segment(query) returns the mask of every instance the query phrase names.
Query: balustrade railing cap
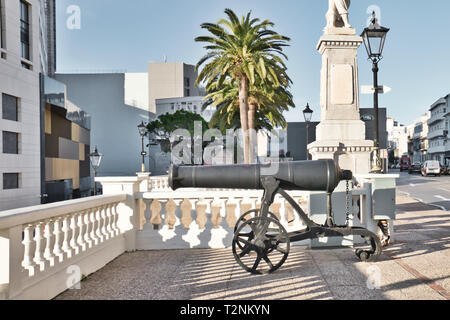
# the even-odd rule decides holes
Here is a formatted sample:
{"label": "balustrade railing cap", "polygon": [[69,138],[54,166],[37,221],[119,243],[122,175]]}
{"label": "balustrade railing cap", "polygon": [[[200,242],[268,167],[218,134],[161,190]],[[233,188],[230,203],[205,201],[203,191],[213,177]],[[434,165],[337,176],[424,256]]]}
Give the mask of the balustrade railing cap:
{"label": "balustrade railing cap", "polygon": [[397,174],[362,174],[360,175],[355,175],[355,178],[360,179],[399,179],[401,175]]}
{"label": "balustrade railing cap", "polygon": [[111,195],[106,195],[91,197],[48,204],[28,207],[4,211],[0,211],[0,230],[9,228],[20,225],[29,224],[52,218],[63,216],[67,214],[80,212],[86,210],[111,203],[122,202],[126,200],[126,194],[122,193]]}
{"label": "balustrade railing cap", "polygon": [[133,177],[129,176],[131,177],[96,177],[95,180],[96,182],[105,183],[132,183],[141,181],[146,178],[142,177]]}

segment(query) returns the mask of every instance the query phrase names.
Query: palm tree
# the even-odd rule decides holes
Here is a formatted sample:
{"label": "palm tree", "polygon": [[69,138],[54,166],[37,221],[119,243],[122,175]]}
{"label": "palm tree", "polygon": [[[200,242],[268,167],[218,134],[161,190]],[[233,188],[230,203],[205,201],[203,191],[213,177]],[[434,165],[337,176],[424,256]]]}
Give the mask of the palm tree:
{"label": "palm tree", "polygon": [[[249,90],[249,98],[248,121],[250,133],[249,138],[250,151],[249,154],[250,160],[254,160],[253,152],[256,145],[255,140],[255,134],[257,130],[264,129],[270,131],[275,127],[281,127],[285,128],[287,124],[282,112],[289,110],[290,107],[295,107],[292,95],[284,86],[271,86],[266,83],[257,80],[254,85],[250,85]],[[215,106],[216,110],[210,122],[210,127],[218,127],[222,132],[226,129],[233,128],[239,128],[238,120],[239,98],[238,87],[234,81],[229,79],[224,81],[222,87],[218,88],[217,82],[214,82],[207,88],[209,93],[205,98],[204,109],[211,105]]]}
{"label": "palm tree", "polygon": [[244,161],[249,164],[249,139],[248,135],[249,123],[248,119],[249,103],[249,86],[255,84],[256,74],[265,82],[279,86],[282,81],[289,79],[286,73],[286,66],[282,58],[288,59],[282,49],[288,45],[289,38],[282,36],[270,29],[275,25],[267,20],[251,19],[251,12],[239,19],[232,10],[226,8],[225,12],[229,20],[222,19],[215,23],[204,23],[200,26],[208,31],[213,35],[197,37],[194,41],[207,43],[205,48],[208,52],[197,64],[196,69],[206,63],[199,75],[197,85],[201,82],[205,82],[207,87],[216,82],[219,89],[229,77],[238,84],[239,108],[241,126],[244,136]]}

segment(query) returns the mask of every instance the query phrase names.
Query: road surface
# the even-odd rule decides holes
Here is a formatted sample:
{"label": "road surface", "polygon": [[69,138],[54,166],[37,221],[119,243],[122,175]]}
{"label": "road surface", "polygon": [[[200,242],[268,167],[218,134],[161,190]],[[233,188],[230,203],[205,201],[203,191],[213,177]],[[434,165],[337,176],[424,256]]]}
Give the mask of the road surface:
{"label": "road surface", "polygon": [[401,173],[397,170],[389,173],[400,173],[401,176],[397,182],[398,192],[402,193],[423,203],[428,204],[445,211],[450,211],[450,176],[433,177],[435,176],[427,177],[423,177],[419,174],[409,174],[406,172]]}

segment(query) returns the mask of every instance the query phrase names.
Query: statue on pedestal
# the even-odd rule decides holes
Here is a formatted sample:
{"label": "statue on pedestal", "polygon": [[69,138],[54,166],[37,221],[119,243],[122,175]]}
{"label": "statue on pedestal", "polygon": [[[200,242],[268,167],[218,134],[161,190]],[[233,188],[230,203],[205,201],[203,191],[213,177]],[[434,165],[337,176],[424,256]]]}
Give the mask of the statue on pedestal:
{"label": "statue on pedestal", "polygon": [[327,27],[325,27],[329,29],[334,28],[345,28],[349,29],[353,27],[349,23],[348,15],[348,11],[350,6],[351,0],[329,0],[329,9],[326,15],[327,21]]}

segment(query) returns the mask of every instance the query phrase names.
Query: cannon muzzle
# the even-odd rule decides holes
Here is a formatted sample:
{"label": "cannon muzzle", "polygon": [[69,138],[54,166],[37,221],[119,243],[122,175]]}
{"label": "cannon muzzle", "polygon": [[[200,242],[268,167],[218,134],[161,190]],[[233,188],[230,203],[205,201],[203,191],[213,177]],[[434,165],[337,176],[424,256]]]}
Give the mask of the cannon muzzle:
{"label": "cannon muzzle", "polygon": [[[235,189],[249,189],[258,190],[263,189],[261,179],[268,176],[265,172],[269,172],[270,165],[265,165],[256,164],[252,165],[232,165],[210,166],[171,166],[169,173],[169,181],[170,187],[174,190],[181,188],[212,188]],[[280,182],[280,187],[286,190],[325,191],[331,194],[335,189],[341,180],[352,180],[352,175],[351,171],[342,170],[335,164],[333,160],[319,160],[315,161],[283,162],[278,164],[278,170],[274,175],[270,175]]]}

